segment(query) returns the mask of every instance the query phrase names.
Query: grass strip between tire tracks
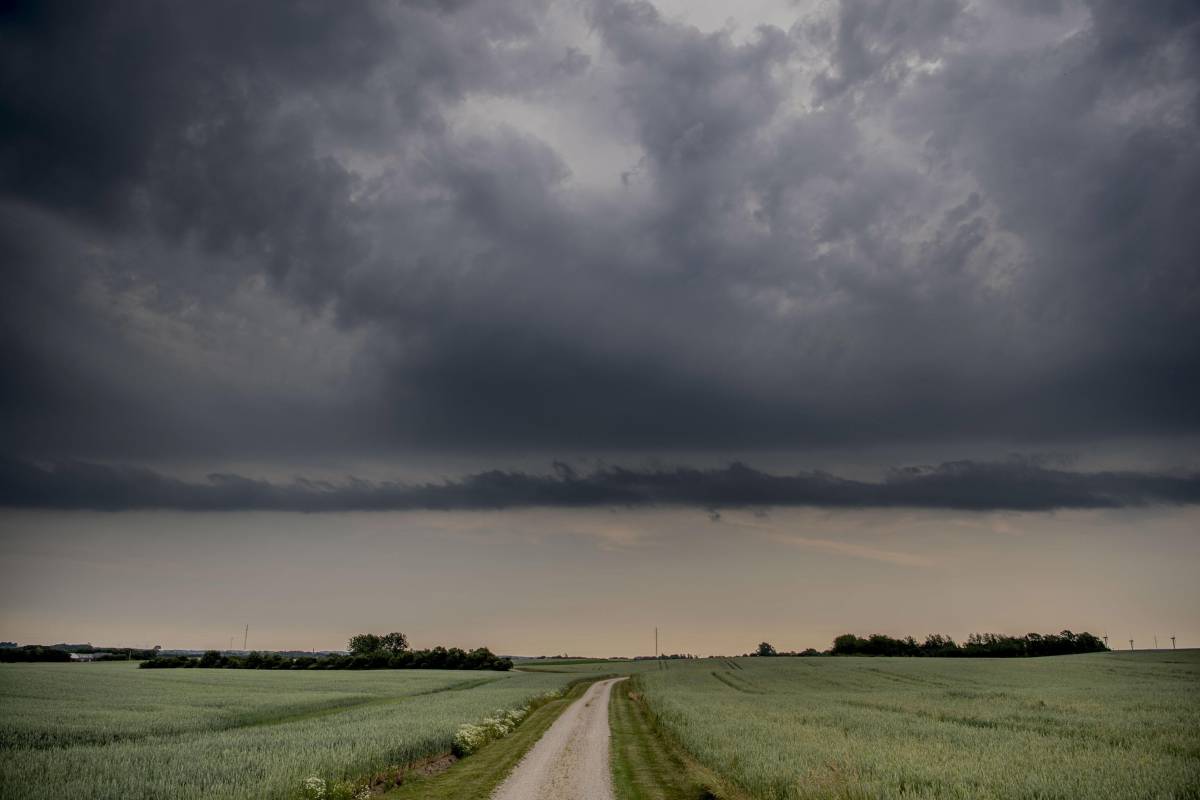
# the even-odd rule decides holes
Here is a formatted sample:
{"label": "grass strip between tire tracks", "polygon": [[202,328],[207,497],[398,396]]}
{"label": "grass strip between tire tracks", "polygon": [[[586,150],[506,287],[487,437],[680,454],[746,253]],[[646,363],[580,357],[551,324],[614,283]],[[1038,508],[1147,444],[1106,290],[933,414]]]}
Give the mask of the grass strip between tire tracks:
{"label": "grass strip between tire tracks", "polygon": [[610,699],[610,725],[612,733],[612,766],[616,800],[747,800],[748,796],[699,763],[663,731],[644,702],[635,676],[615,686]]}

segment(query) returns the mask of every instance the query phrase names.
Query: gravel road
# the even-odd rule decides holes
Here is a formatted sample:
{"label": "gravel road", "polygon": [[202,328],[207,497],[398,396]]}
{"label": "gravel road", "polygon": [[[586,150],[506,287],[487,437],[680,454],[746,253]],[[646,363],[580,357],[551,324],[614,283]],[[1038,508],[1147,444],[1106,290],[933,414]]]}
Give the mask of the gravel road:
{"label": "gravel road", "polygon": [[625,678],[596,682],[553,723],[492,795],[492,800],[613,800],[609,755],[610,751],[609,700],[613,684]]}

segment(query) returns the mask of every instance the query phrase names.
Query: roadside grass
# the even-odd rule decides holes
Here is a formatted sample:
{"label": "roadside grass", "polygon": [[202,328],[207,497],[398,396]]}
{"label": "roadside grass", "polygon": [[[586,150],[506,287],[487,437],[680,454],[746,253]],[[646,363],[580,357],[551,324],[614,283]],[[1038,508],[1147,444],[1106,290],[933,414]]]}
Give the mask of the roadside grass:
{"label": "roadside grass", "polygon": [[534,709],[509,736],[493,741],[466,758],[456,761],[443,772],[430,775],[411,775],[398,787],[382,796],[388,800],[485,800],[508,775],[520,760],[567,707],[581,696],[595,679],[590,678],[574,684],[562,697],[545,703]]}
{"label": "roadside grass", "polygon": [[642,700],[638,678],[634,677],[613,687],[610,702],[611,754],[614,788],[617,800],[745,800],[748,796],[731,786],[686,753],[659,725]]}

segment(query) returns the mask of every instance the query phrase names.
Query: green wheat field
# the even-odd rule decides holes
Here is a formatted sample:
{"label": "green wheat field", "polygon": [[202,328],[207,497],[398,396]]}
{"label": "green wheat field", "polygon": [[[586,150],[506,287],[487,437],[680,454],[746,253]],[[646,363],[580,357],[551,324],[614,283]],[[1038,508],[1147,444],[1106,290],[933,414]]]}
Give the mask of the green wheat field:
{"label": "green wheat field", "polygon": [[1024,659],[819,658],[749,658],[670,663],[669,668],[637,677],[648,703],[668,732],[703,763],[760,798],[1173,798],[1200,798],[1200,650],[1176,653],[1096,654]]}
{"label": "green wheat field", "polygon": [[339,671],[138,670],[135,663],[88,664],[9,664],[0,666],[0,798],[16,800],[83,798],[121,800],[294,797],[303,780],[313,775],[333,779],[363,775],[447,751],[459,725],[475,721],[497,709],[521,707],[535,696],[558,690],[578,675],[422,670]]}
{"label": "green wheat field", "polygon": [[350,778],[447,751],[457,728],[501,708],[515,708],[589,674],[633,673],[626,689],[641,697],[657,718],[661,733],[752,798],[1200,798],[1200,651],[1017,659],[845,658],[753,658],[551,664],[510,673],[403,670],[363,671],[139,670],[132,664],[21,664],[0,666],[0,798],[294,798],[306,777]]}

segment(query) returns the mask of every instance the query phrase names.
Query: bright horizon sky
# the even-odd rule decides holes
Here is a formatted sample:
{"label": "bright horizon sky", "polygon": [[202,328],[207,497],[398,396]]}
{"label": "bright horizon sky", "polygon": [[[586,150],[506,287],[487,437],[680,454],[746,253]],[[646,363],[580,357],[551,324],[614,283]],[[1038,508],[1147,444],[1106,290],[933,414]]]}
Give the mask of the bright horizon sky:
{"label": "bright horizon sky", "polygon": [[0,536],[7,552],[0,598],[0,639],[31,643],[77,642],[196,649],[241,647],[242,626],[249,622],[251,649],[341,649],[353,632],[402,630],[416,647],[485,645],[502,654],[615,656],[650,655],[657,624],[663,651],[706,655],[747,653],[764,639],[781,649],[826,648],[837,633],[950,634],[961,641],[968,632],[1056,632],[1064,628],[1109,636],[1113,647],[1149,647],[1156,632],[1161,645],[1200,646],[1200,587],[1192,578],[1200,552],[1195,508],[1043,513],[996,513],[782,510],[763,515],[727,510],[714,523],[700,510],[628,510],[308,514],[256,513],[10,513],[0,516]]}

